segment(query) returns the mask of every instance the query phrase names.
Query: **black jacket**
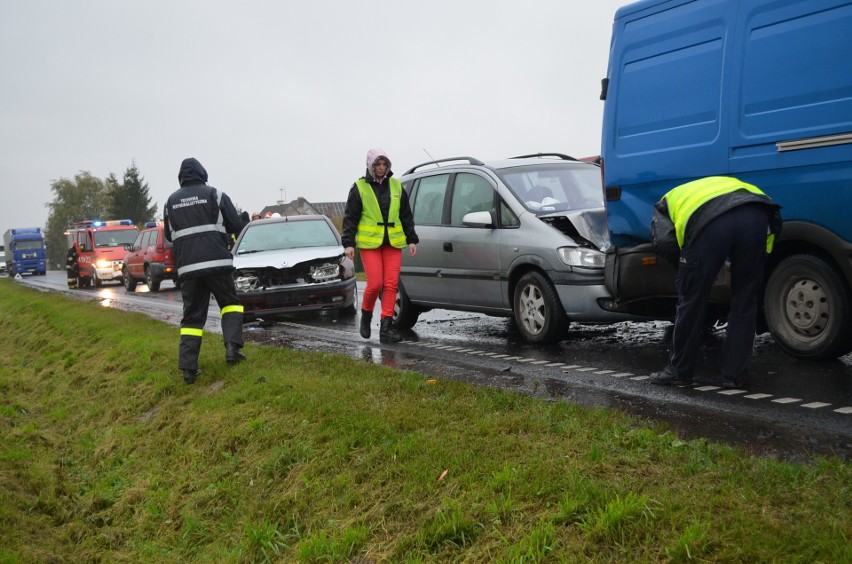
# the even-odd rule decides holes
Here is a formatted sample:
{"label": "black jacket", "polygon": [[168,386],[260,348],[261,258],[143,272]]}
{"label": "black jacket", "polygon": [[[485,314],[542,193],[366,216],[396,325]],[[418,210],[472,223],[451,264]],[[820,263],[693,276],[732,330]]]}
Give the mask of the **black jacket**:
{"label": "black jacket", "polygon": [[[360,222],[363,206],[357,185],[353,183],[348,195],[343,222],[342,243],[344,247],[355,247],[355,241],[358,223]],[[399,215],[406,238],[406,244],[416,244],[420,242],[415,230],[413,216],[408,198],[407,192],[403,189],[400,204]],[[378,201],[384,220],[387,221],[390,204],[390,194],[389,179],[392,175],[391,171],[381,183],[375,180],[368,171],[363,178],[371,185]],[[383,244],[390,244],[386,229]]]}
{"label": "black jacket", "polygon": [[208,175],[201,163],[192,157],[182,162],[178,177],[181,188],[169,196],[164,208],[164,234],[167,240],[174,242],[175,259],[180,279],[195,278],[233,270],[232,254],[229,249],[231,240],[242,231],[243,224],[235,207],[227,195],[206,184]]}

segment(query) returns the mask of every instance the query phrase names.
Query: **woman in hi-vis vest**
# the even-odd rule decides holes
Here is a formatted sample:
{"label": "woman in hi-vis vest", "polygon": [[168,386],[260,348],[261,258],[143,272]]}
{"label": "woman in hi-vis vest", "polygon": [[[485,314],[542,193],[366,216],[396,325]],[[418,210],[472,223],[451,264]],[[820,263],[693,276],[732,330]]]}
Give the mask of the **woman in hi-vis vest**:
{"label": "woman in hi-vis vest", "polygon": [[380,294],[382,303],[380,330],[380,343],[397,343],[402,339],[392,324],[393,311],[398,289],[398,282],[403,250],[406,246],[411,257],[416,254],[416,245],[419,241],[415,231],[413,218],[407,195],[398,179],[392,178],[390,159],[382,149],[376,148],[368,151],[366,161],[366,174],[355,182],[349,192],[344,216],[342,240],[346,256],[354,261],[355,247],[359,249],[366,276],[366,288],[362,296],[360,334],[365,339],[370,337],[373,310]]}

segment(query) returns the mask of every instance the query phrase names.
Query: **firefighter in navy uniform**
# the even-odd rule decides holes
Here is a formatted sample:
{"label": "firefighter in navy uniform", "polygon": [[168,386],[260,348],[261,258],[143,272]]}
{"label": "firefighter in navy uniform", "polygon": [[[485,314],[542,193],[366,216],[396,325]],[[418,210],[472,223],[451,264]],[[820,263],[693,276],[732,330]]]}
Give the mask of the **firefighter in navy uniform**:
{"label": "firefighter in navy uniform", "polygon": [[242,327],[243,321],[243,306],[239,303],[233,279],[233,262],[229,247],[232,237],[239,234],[244,226],[229,196],[206,184],[208,173],[197,159],[188,158],[183,160],[178,177],[181,188],[168,197],[163,216],[165,238],[174,243],[174,250],[183,303],[183,316],[181,321],[179,353],[179,365],[187,384],[193,384],[201,372],[197,365],[211,293],[220,307],[221,325],[228,364],[236,364],[246,358],[240,351],[244,344]]}
{"label": "firefighter in navy uniform", "polygon": [[79,270],[76,251],[73,245],[68,250],[66,262],[67,282],[68,288],[72,289],[77,288],[78,284]]}

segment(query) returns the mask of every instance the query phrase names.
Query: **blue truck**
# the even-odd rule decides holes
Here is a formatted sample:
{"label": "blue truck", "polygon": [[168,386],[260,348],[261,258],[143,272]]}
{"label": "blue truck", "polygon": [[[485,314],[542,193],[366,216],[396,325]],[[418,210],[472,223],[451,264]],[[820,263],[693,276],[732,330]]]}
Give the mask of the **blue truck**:
{"label": "blue truck", "polygon": [[[659,319],[673,318],[676,297],[673,267],[654,254],[648,239],[653,204],[674,186],[706,176],[729,175],[757,186],[782,206],[783,230],[767,263],[761,318],[762,329],[770,331],[780,348],[797,358],[832,359],[852,351],[852,52],[852,0],[643,0],[621,7],[615,15],[607,75],[602,84],[604,111],[601,157],[611,246],[607,255],[606,280],[613,298],[601,304],[604,308]],[[717,318],[724,319],[728,272],[723,268],[711,300]]]}
{"label": "blue truck", "polygon": [[46,259],[44,237],[40,227],[30,227],[28,228],[16,228],[8,229],[4,234],[5,261],[7,270],[9,276],[28,273],[36,275],[46,275]]}

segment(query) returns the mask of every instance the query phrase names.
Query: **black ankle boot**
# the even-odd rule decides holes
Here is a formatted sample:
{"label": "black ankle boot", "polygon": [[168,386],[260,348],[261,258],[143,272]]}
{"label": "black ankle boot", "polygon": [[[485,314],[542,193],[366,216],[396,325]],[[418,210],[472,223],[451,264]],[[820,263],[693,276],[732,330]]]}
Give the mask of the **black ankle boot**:
{"label": "black ankle boot", "polygon": [[371,327],[370,327],[373,311],[367,311],[362,309],[361,312],[360,330],[360,334],[362,338],[369,339],[371,335]]}
{"label": "black ankle boot", "polygon": [[235,344],[229,342],[226,346],[226,362],[229,364],[236,364],[245,360],[246,360],[246,356],[240,352],[239,347]]}
{"label": "black ankle boot", "polygon": [[399,342],[403,339],[393,325],[393,319],[390,317],[381,318],[380,331],[380,343],[395,343]]}

